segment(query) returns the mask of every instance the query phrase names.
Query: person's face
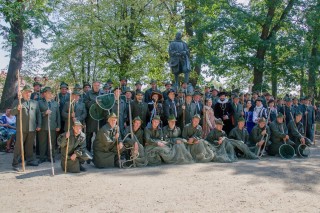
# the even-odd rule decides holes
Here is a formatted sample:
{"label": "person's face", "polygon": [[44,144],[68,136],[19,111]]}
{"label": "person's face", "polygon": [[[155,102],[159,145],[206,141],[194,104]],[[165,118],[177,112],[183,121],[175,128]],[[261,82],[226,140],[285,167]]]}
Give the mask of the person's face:
{"label": "person's face", "polygon": [[207,102],[207,106],[211,107],[212,105],[212,100],[210,98]]}
{"label": "person's face", "polygon": [[135,120],[133,123],[133,128],[136,130],[140,128],[142,123],[140,120]]}
{"label": "person's face", "polygon": [[239,103],[239,98],[234,98],[233,101],[236,105],[237,104]]}
{"label": "person's face", "polygon": [[87,92],[91,89],[90,86],[86,86],[83,88],[84,92]]}
{"label": "person's face", "polygon": [[60,90],[61,94],[66,94],[68,90],[67,88],[61,88]]}
{"label": "person's face", "polygon": [[283,123],[283,117],[278,117],[277,120],[278,123]]}
{"label": "person's face", "polygon": [[10,116],[11,114],[11,109],[6,109],[6,114],[5,112],[6,116]]}
{"label": "person's face", "polygon": [[160,123],[160,120],[154,119],[152,121],[152,125],[153,129],[156,129]]}
{"label": "person's face", "polygon": [[75,100],[73,101],[78,102],[80,98],[80,96],[78,95],[73,94],[72,96],[72,100]]}
{"label": "person's face", "polygon": [[241,121],[237,123],[239,124],[238,125],[239,129],[243,129],[243,128],[245,124],[245,122]]}
{"label": "person's face", "polygon": [[247,101],[246,107],[247,106],[249,109],[252,105],[251,101]]}
{"label": "person's face", "polygon": [[219,97],[220,101],[224,101],[226,97],[225,95],[222,95]]}
{"label": "person's face", "polygon": [[117,118],[109,118],[108,121],[109,125],[113,128],[116,126],[117,122]]}
{"label": "person's face", "polygon": [[289,107],[293,104],[292,103],[291,101],[287,102],[286,101],[286,106]]}
{"label": "person's face", "polygon": [[127,81],[125,80],[121,80],[120,83],[122,86],[126,85],[127,83]]}
{"label": "person's face", "polygon": [[264,128],[266,124],[266,122],[259,122],[259,124],[258,124],[260,128]]}
{"label": "person's face", "polygon": [[298,105],[298,100],[296,99],[294,99],[293,102],[294,105]]}
{"label": "person's face", "polygon": [[132,97],[132,93],[130,92],[126,92],[125,96],[126,96],[127,99],[131,99]]}
{"label": "person's face", "polygon": [[35,77],[34,80],[36,82],[40,82],[41,81],[40,77]]}
{"label": "person's face", "polygon": [[172,92],[171,91],[168,95],[168,96],[170,100],[174,100],[175,96],[176,95]]}
{"label": "person's face", "polygon": [[100,88],[100,83],[98,82],[94,82],[92,86],[93,86],[93,90],[94,92],[98,92]]}
{"label": "person's face", "polygon": [[192,101],[192,96],[186,96],[186,102],[189,103]]}
{"label": "person's face", "polygon": [[302,115],[297,115],[296,118],[296,123],[300,122],[302,118]]}
{"label": "person's face", "polygon": [[184,89],[188,88],[187,87],[187,84],[185,83],[184,83],[180,86]]}
{"label": "person's face", "polygon": [[208,93],[210,92],[210,88],[205,88],[205,92]]}
{"label": "person's face", "polygon": [[267,105],[271,108],[275,107],[274,106],[274,102],[271,102]]}
{"label": "person's face", "polygon": [[142,86],[141,84],[137,84],[136,86],[136,90],[141,90]]}
{"label": "person's face", "polygon": [[195,95],[194,97],[194,101],[198,101],[197,102],[200,100],[201,96],[199,95]]}
{"label": "person's face", "polygon": [[117,100],[120,95],[121,90],[117,89],[114,91],[114,94],[116,98]]}
{"label": "person's face", "polygon": [[43,93],[45,99],[47,100],[51,100],[52,98],[52,92],[50,91],[45,91],[47,92]]}
{"label": "person's face", "polygon": [[257,99],[258,97],[259,96],[255,93],[252,95],[253,99]]}
{"label": "person's face", "polygon": [[165,86],[166,90],[168,90],[172,87],[170,86],[172,85],[168,84]]}
{"label": "person's face", "polygon": [[40,90],[40,85],[36,85],[35,84],[34,89],[35,92],[39,92]]}
{"label": "person's face", "polygon": [[177,122],[170,120],[172,121],[168,121],[169,126],[172,130],[175,126],[175,123]]}
{"label": "person's face", "polygon": [[218,124],[217,123],[215,128],[220,131],[222,130],[223,126],[224,125]]}
{"label": "person's face", "polygon": [[154,94],[152,97],[152,98],[154,101],[158,101],[158,97],[159,98],[157,94]]}
{"label": "person's face", "polygon": [[262,104],[262,102],[260,101],[256,101],[256,106],[260,107]]}
{"label": "person's face", "polygon": [[138,94],[137,93],[136,98],[138,101],[142,101],[143,99],[143,95],[142,94]]}
{"label": "person's face", "polygon": [[218,92],[215,90],[213,90],[212,93],[213,96],[217,96]]}
{"label": "person's face", "polygon": [[193,127],[199,126],[198,125],[200,121],[200,119],[198,118],[194,118],[193,117],[192,122]]}
{"label": "person's face", "polygon": [[33,92],[29,91],[22,91],[22,96],[24,100],[29,101],[31,97],[31,93]]}
{"label": "person's face", "polygon": [[155,89],[157,85],[155,84],[157,83],[152,83],[151,86],[154,90]]}
{"label": "person's face", "polygon": [[75,135],[79,135],[80,134],[82,130],[82,126],[80,125],[75,125],[77,126],[73,126],[74,133]]}

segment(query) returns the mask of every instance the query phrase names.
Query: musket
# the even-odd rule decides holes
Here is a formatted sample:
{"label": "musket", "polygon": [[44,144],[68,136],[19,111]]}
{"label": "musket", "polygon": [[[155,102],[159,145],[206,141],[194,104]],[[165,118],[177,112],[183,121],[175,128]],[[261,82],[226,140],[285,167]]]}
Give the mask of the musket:
{"label": "musket", "polygon": [[17,88],[18,96],[18,103],[21,108],[20,107],[19,113],[20,127],[19,125],[20,129],[19,127],[20,138],[21,154],[22,167],[22,171],[25,172],[25,165],[24,158],[25,160],[24,153],[24,148],[23,139],[22,122],[22,108],[21,99],[22,97],[20,89],[20,68],[17,72],[18,84],[18,90]]}
{"label": "musket", "polygon": [[71,134],[70,133],[71,114],[71,107],[72,103],[71,96],[72,98],[71,92],[72,94],[72,89],[70,86],[70,92],[71,90],[70,94],[69,103],[68,118],[68,127],[67,132],[69,132],[69,137],[67,139],[66,151],[65,156],[65,166],[64,170],[66,174],[67,171],[67,162],[68,154],[69,142]]}
{"label": "musket", "polygon": [[185,112],[186,108],[185,110],[186,104],[185,97],[185,93],[183,93],[183,98],[182,96],[183,100],[182,106],[184,106],[183,113],[183,126],[184,128],[186,124],[185,123]]}
{"label": "musket", "polygon": [[[52,153],[51,134],[50,122],[50,118],[51,114],[48,114],[48,140],[49,144],[50,156],[51,164],[52,176],[54,176],[54,170],[53,157]],[[47,101],[48,110],[50,110],[50,108],[48,103]]]}

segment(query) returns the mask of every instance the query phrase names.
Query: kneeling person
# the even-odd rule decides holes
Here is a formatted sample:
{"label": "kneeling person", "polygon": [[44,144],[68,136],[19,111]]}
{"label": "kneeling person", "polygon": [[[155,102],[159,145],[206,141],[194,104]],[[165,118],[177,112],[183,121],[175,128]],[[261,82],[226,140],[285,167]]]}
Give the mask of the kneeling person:
{"label": "kneeling person", "polygon": [[61,166],[63,170],[65,169],[65,165],[66,153],[68,138],[69,138],[68,150],[67,159],[67,172],[75,173],[79,173],[81,171],[86,171],[86,169],[81,165],[87,160],[92,159],[92,158],[86,149],[86,139],[85,134],[81,131],[83,126],[82,126],[81,122],[77,121],[75,121],[73,125],[73,129],[71,132],[67,132],[60,135],[58,139],[58,143],[61,148]]}
{"label": "kneeling person", "polygon": [[[261,152],[264,148],[266,145],[265,150],[268,150],[268,148],[271,143],[269,140],[270,138],[270,130],[268,126],[266,126],[266,122],[265,118],[259,118],[258,120],[258,124],[253,128],[250,134],[250,138],[249,139],[250,143],[249,145],[250,149],[254,150],[254,151],[257,155],[261,156],[265,153],[261,153]],[[260,149],[260,153],[259,151]]]}
{"label": "kneeling person", "polygon": [[[118,153],[118,148],[120,153],[121,152],[123,148],[123,144],[124,143],[120,142],[120,138],[119,129],[117,125],[117,120],[118,118],[115,113],[111,113],[108,117],[108,119],[107,124],[106,124],[101,128],[99,130],[93,144],[93,161],[94,165],[98,168],[104,168],[113,167],[119,164],[118,159],[119,158]],[[117,145],[117,140],[119,141],[118,146]]]}

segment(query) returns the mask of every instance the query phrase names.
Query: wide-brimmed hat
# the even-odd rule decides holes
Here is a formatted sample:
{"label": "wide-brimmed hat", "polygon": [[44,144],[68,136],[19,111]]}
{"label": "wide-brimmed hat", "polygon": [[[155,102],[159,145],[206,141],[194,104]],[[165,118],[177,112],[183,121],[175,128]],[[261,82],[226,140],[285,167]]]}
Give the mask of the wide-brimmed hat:
{"label": "wide-brimmed hat", "polygon": [[152,97],[152,96],[156,94],[157,96],[158,94],[158,98],[160,101],[163,97],[162,94],[156,91],[153,91],[151,95],[151,99]]}

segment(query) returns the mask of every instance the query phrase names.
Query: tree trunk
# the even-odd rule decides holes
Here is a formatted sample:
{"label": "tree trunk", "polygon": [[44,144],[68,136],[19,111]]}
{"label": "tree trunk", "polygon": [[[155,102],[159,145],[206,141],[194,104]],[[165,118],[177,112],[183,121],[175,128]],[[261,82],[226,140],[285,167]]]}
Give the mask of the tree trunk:
{"label": "tree trunk", "polygon": [[272,89],[272,96],[275,98],[277,98],[278,80],[278,76],[277,71],[278,70],[274,69],[273,68],[271,77]]}
{"label": "tree trunk", "polygon": [[12,104],[17,93],[17,76],[18,70],[20,70],[22,66],[22,54],[24,39],[24,34],[22,26],[20,21],[19,19],[11,22],[11,32],[13,36],[12,41],[11,39],[12,45],[12,46],[8,71],[3,91],[1,99],[0,110],[0,111],[4,111],[6,108],[11,107]]}

